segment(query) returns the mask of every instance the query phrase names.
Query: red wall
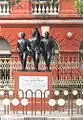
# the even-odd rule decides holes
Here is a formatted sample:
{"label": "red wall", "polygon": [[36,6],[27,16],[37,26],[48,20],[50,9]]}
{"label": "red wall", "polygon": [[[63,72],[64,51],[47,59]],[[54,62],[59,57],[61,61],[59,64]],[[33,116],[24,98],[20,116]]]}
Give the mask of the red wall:
{"label": "red wall", "polygon": [[[72,54],[75,54],[75,52],[79,52],[80,42],[81,41],[83,40],[82,37],[83,39],[83,27],[81,26],[65,25],[59,26],[61,25],[55,26],[50,25],[50,36],[52,36],[56,41],[59,47],[59,51],[63,54],[65,53],[65,54],[69,52]],[[26,24],[22,25],[16,25],[12,24],[14,25],[2,25],[0,36],[6,39],[6,41],[7,39],[12,49],[11,50],[12,52],[16,52],[16,46],[18,37],[18,33],[22,31],[26,33],[26,38],[30,38],[31,36],[31,32],[33,28],[34,30],[35,25],[30,25]],[[73,34],[72,37],[73,38],[68,38],[67,35],[68,32],[71,32]],[[39,25],[37,25],[40,32],[41,34],[41,26]]]}
{"label": "red wall", "polygon": [[[13,20],[31,20],[33,19],[33,25],[31,24],[25,24],[27,23],[21,24],[17,24],[13,23],[7,24],[0,23],[1,28],[0,31],[0,36],[4,38],[8,41],[11,46],[12,49],[10,50],[14,53],[16,53],[16,49],[17,37],[18,33],[22,31],[26,33],[26,38],[30,38],[32,29],[37,26],[40,32],[41,32],[41,26],[47,24],[43,23],[39,24],[40,23],[34,23],[34,19],[43,20],[47,20],[66,19],[71,18],[73,16],[74,20],[77,17],[76,10],[72,1],[70,0],[60,0],[59,3],[59,14],[56,18],[56,16],[41,16],[43,17],[32,15],[31,10],[31,0],[22,0],[22,1],[15,5],[11,8],[11,12],[10,15],[4,17],[3,15],[0,19]],[[83,25],[81,25],[73,24],[72,22],[71,26],[68,22],[68,24],[62,24],[64,23],[58,24],[51,24],[53,23],[47,25],[51,26],[50,27],[50,36],[54,37],[55,41],[56,40],[59,47],[59,51],[60,51],[62,55],[68,55],[68,52],[70,56],[73,55],[77,55],[76,51],[77,52],[79,51],[80,41],[82,41],[83,27]],[[73,35],[71,39],[70,40],[67,36],[68,31],[69,33],[70,31]]]}
{"label": "red wall", "polygon": [[[15,19],[16,18],[24,18],[22,17],[28,18],[32,18],[30,17],[35,18],[38,16],[32,15],[32,9],[31,0],[21,0],[21,2],[17,3],[17,4],[12,6],[10,10],[10,15],[6,16],[5,17],[10,18],[11,18],[11,17]],[[74,2],[73,0],[59,0],[58,4],[59,2],[59,15],[56,16],[59,17],[73,17],[71,16],[77,17],[78,15],[76,13],[77,11],[75,7]],[[2,17],[3,19],[4,17],[4,16]]]}

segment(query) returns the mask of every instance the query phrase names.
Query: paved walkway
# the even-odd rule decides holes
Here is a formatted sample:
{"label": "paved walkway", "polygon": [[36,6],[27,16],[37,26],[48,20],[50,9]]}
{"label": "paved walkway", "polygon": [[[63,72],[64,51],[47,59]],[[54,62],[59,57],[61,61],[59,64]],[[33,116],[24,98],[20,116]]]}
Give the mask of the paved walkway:
{"label": "paved walkway", "polygon": [[75,116],[71,117],[73,116],[69,117],[63,117],[65,116],[61,117],[62,116],[58,117],[54,116],[56,117],[52,117],[40,116],[42,117],[38,116],[14,116],[10,115],[12,116],[6,115],[5,116],[1,116],[1,119],[0,120],[83,120],[83,116]]}
{"label": "paved walkway", "polygon": [[35,115],[31,116],[29,112],[26,116],[26,114],[23,115],[22,113],[20,114],[14,114],[12,113],[8,115],[2,114],[0,114],[0,120],[83,120],[83,116],[81,115],[68,116],[66,112],[61,112],[63,113],[56,112],[55,114],[55,112],[51,114],[46,113],[44,116],[43,113],[41,117],[41,114],[37,112],[36,117]]}

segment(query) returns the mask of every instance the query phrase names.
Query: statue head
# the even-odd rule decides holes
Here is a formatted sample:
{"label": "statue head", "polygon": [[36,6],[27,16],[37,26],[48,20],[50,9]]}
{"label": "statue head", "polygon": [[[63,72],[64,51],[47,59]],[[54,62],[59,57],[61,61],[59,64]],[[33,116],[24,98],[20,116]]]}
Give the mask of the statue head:
{"label": "statue head", "polygon": [[48,38],[49,36],[49,32],[46,31],[45,34],[45,38]]}
{"label": "statue head", "polygon": [[19,38],[25,38],[25,33],[24,32],[20,32],[18,35]]}

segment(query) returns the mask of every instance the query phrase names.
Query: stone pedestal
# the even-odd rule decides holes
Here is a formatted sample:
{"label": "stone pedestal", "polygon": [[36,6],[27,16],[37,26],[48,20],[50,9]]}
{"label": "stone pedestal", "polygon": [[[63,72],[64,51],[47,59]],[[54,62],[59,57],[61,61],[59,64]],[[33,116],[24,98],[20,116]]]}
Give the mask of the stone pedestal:
{"label": "stone pedestal", "polygon": [[18,71],[14,73],[15,79],[15,90],[16,92],[19,88],[20,89],[24,91],[28,91],[26,90],[31,89],[33,91],[37,90],[38,89],[42,90],[40,91],[44,90],[48,90],[46,89],[52,90],[52,72],[36,72],[32,71],[34,72],[20,71]]}
{"label": "stone pedestal", "polygon": [[[23,91],[24,93],[22,97],[19,97],[19,94],[14,96],[17,97],[19,100],[21,104],[21,99],[22,100],[24,98],[28,100],[28,104],[23,108],[23,106],[24,105],[20,104],[18,106],[18,110],[23,110],[21,109],[36,111],[50,110],[50,105],[48,103],[50,98],[52,98],[52,96],[51,92],[49,92],[50,91],[52,90],[52,72],[42,72],[44,71],[39,72],[31,71],[32,72],[24,71],[16,71],[15,73],[14,71],[15,83],[15,88],[14,86],[15,93],[17,93],[19,89]],[[11,106],[11,109],[15,110],[15,107],[13,106]],[[47,91],[48,90],[49,90],[48,92]]]}

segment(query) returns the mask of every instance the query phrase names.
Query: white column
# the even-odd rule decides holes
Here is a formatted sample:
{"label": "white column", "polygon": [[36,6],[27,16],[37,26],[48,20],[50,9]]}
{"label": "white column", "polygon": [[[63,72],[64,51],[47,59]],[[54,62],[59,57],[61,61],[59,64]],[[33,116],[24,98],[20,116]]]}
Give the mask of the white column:
{"label": "white column", "polygon": [[6,12],[9,13],[10,9],[8,4],[7,6],[7,8]]}
{"label": "white column", "polygon": [[0,3],[0,14],[2,10],[1,5]]}
{"label": "white column", "polygon": [[39,3],[38,13],[40,14],[41,12],[41,4]]}
{"label": "white column", "polygon": [[45,8],[43,3],[42,6],[42,13],[45,13]]}
{"label": "white column", "polygon": [[37,14],[37,5],[35,3],[34,7],[35,5],[34,9],[34,13]]}

